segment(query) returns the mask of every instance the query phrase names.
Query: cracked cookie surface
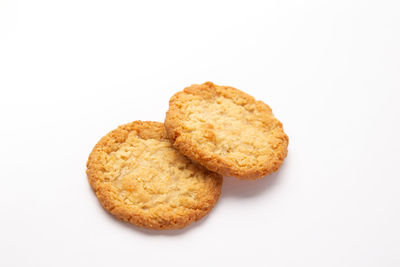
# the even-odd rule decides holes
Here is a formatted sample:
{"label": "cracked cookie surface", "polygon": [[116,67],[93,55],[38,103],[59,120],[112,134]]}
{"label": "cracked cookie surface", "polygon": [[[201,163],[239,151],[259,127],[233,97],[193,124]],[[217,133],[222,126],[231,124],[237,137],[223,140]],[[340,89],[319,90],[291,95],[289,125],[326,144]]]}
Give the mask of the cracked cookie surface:
{"label": "cracked cookie surface", "polygon": [[237,89],[227,86],[218,86],[210,82],[199,85],[193,85],[174,95],[170,100],[169,109],[166,115],[165,126],[168,135],[174,145],[181,153],[204,166],[210,170],[226,176],[234,176],[240,179],[257,179],[278,170],[287,154],[288,138],[283,129],[281,122],[275,118],[270,107],[261,101],[257,101],[251,96]]}
{"label": "cracked cookie surface", "polygon": [[208,213],[216,203],[221,193],[222,177],[189,160],[175,149],[167,138],[163,124],[158,122],[146,122],[137,121],[120,126],[103,137],[96,145],[90,155],[87,164],[87,173],[89,181],[103,207],[119,219],[141,227],[152,229],[178,229],[198,220]]}

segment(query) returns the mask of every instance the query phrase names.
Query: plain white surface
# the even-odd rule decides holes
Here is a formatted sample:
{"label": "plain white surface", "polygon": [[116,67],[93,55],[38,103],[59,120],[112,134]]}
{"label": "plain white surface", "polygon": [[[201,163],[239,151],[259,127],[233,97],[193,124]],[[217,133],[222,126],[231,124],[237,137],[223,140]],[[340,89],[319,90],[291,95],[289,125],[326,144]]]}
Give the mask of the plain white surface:
{"label": "plain white surface", "polygon": [[[400,110],[400,1],[341,0],[335,1],[137,1],[26,1],[0,0],[0,112],[1,116],[0,161],[0,266],[216,266],[379,266],[400,266],[400,174],[399,170],[400,132],[399,120]],[[289,156],[278,173],[255,182],[225,179],[222,198],[209,216],[182,231],[150,232],[121,223],[103,211],[88,184],[85,173],[85,163],[92,148],[102,136],[119,125],[138,119],[163,121],[171,95],[189,85],[207,80],[241,89],[269,104],[290,137]]]}

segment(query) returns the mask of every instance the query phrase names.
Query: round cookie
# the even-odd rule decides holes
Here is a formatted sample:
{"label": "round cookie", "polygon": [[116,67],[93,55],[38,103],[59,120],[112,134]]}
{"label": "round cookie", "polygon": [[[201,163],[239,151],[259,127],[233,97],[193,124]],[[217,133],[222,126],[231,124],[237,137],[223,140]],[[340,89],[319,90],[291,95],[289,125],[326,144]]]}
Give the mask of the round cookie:
{"label": "round cookie", "polygon": [[240,179],[257,179],[278,170],[287,154],[288,138],[283,130],[281,122],[275,118],[270,107],[261,101],[257,101],[251,96],[235,88],[226,86],[218,86],[210,82],[199,85],[193,85],[176,94],[170,99],[169,108],[165,120],[165,127],[168,135],[174,145],[181,153],[204,166],[210,170],[226,176],[234,176]]}
{"label": "round cookie", "polygon": [[167,137],[163,124],[158,122],[146,122],[136,121],[125,125],[120,126],[103,137],[96,145],[90,155],[87,164],[87,173],[90,184],[103,207],[119,219],[147,229],[178,229],[198,220],[207,214],[216,203],[221,193],[222,177],[189,160],[175,149]]}

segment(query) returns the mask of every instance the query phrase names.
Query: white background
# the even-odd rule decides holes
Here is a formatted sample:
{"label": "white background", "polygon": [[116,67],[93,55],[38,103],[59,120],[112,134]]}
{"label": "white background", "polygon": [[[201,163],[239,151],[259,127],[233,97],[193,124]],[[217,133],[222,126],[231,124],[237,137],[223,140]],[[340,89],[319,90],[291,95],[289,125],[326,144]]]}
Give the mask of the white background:
{"label": "white background", "polygon": [[[400,125],[400,1],[371,0],[211,1],[90,1],[80,0],[58,1],[28,1],[0,0],[0,148],[0,266],[216,266],[373,266],[400,266]],[[290,138],[289,155],[278,173],[255,182],[225,178],[221,200],[209,216],[183,230],[164,232],[142,230],[116,220],[102,209],[87,182],[85,164],[91,149],[102,136],[119,125],[136,120],[163,121],[170,96],[192,83],[208,81],[241,89],[270,105]]]}

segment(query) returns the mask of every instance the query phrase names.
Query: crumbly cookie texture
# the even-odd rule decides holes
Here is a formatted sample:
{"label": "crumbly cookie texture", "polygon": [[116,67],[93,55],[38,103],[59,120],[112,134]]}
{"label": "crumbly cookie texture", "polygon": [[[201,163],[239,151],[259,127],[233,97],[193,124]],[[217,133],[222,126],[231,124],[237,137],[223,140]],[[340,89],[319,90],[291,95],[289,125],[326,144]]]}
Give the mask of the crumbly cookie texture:
{"label": "crumbly cookie texture", "polygon": [[281,122],[275,118],[270,107],[261,101],[257,101],[251,96],[233,87],[216,85],[210,82],[199,85],[193,85],[176,94],[170,99],[169,106],[165,121],[165,127],[168,135],[176,148],[183,154],[204,166],[208,169],[223,175],[236,177],[240,179],[257,179],[278,170],[287,154],[288,138],[284,132]]}
{"label": "crumbly cookie texture", "polygon": [[90,155],[87,164],[87,173],[90,184],[103,207],[119,219],[141,227],[152,229],[178,229],[198,220],[207,214],[216,203],[221,193],[222,177],[189,160],[175,149],[167,138],[163,124],[158,122],[147,122],[135,121],[121,126],[104,136],[96,145]]}

